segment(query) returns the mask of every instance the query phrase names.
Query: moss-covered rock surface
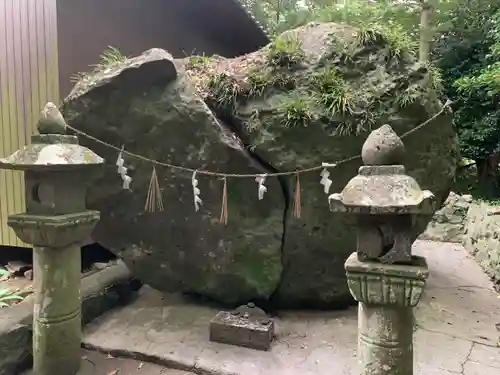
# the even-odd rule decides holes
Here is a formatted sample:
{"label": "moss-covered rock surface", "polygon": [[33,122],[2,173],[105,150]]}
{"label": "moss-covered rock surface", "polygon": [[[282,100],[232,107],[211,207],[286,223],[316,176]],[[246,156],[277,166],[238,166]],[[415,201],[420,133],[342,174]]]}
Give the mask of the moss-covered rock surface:
{"label": "moss-covered rock surface", "polygon": [[[233,59],[195,56],[175,61],[165,51],[153,50],[97,72],[81,81],[65,101],[64,112],[71,125],[115,145],[151,158],[189,167],[232,173],[266,173],[306,168],[326,162],[332,163],[359,154],[363,142],[370,130],[388,122],[399,135],[412,129],[439,111],[439,76],[432,68],[416,64],[405,38],[388,30],[371,29],[361,30],[338,24],[311,24],[282,35],[260,51]],[[155,288],[196,293],[228,303],[267,299],[281,306],[319,306],[340,307],[351,301],[344,277],[344,261],[355,248],[355,233],[347,217],[330,214],[319,173],[307,173],[300,176],[302,208],[301,219],[292,218],[291,208],[295,176],[267,179],[268,192],[263,201],[257,201],[257,186],[253,179],[228,179],[229,221],[227,227],[218,223],[223,182],[215,178],[199,176],[204,204],[200,212],[194,212],[190,174],[165,168],[157,168],[166,211],[152,214],[143,212],[152,165],[139,160],[126,158],[133,180],[133,192],[120,191],[120,179],[115,170],[116,152],[93,142],[81,140],[106,159],[109,170],[91,193],[88,204],[102,211],[102,219],[95,231],[94,238],[123,258],[137,275]],[[403,139],[408,151],[407,170],[426,189],[431,189],[440,199],[446,196],[455,171],[457,143],[449,114],[445,112],[427,125]],[[354,160],[331,170],[332,192],[341,190],[357,172],[360,161]],[[425,229],[428,218],[424,218],[415,226],[416,235]]]}

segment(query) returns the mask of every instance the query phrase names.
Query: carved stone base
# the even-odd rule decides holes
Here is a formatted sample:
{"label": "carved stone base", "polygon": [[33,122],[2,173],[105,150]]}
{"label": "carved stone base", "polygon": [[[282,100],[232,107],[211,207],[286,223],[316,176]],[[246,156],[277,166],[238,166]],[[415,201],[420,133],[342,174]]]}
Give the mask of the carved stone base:
{"label": "carved stone base", "polygon": [[216,342],[266,351],[270,350],[271,345],[274,335],[274,323],[270,318],[256,319],[249,319],[238,315],[234,315],[229,312],[220,311],[210,322],[210,340]]}
{"label": "carved stone base", "polygon": [[348,259],[345,264],[348,286],[352,295],[356,301],[368,304],[373,304],[390,305],[404,307],[413,307],[417,305],[419,301],[429,273],[427,264],[425,258],[413,256],[413,263],[408,265],[384,264],[377,262],[364,262],[359,260],[357,254],[353,253]]}

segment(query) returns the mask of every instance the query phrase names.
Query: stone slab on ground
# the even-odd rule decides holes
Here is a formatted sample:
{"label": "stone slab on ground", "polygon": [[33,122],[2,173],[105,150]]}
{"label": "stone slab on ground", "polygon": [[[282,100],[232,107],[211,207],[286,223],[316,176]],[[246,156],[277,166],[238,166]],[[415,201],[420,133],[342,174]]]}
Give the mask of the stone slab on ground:
{"label": "stone slab on ground", "polygon": [[[199,374],[235,375],[359,375],[356,358],[357,314],[356,307],[343,311],[315,312],[284,312],[276,318],[277,337],[270,352],[265,352],[208,342],[209,322],[218,310],[214,307],[202,306],[177,295],[163,295],[149,288],[143,288],[138,299],[132,304],[104,315],[88,326],[85,333],[84,343],[86,347],[118,355],[153,361],[174,368],[193,371]],[[417,375],[459,374],[464,375],[487,375],[500,373],[500,349],[498,343],[500,332],[495,331],[495,323],[500,323],[500,300],[495,292],[489,279],[466,251],[460,245],[419,241],[415,245],[414,252],[427,258],[431,272],[427,288],[416,312],[415,357]]]}

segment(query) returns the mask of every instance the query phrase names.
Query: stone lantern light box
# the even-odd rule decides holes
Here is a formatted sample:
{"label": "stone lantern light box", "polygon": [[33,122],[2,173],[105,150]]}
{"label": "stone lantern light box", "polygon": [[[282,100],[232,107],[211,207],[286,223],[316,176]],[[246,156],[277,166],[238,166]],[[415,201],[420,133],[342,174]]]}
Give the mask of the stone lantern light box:
{"label": "stone lantern light box", "polygon": [[428,190],[422,190],[416,180],[405,173],[404,161],[406,152],[403,142],[389,125],[384,125],[371,133],[366,140],[362,149],[362,160],[364,165],[359,168],[358,175],[351,179],[341,193],[336,193],[329,196],[330,211],[352,214],[356,218],[357,232],[357,255],[359,261],[377,261],[383,263],[412,264],[411,246],[415,238],[412,228],[417,215],[434,213],[436,206],[435,196]]}
{"label": "stone lantern light box", "polygon": [[65,121],[54,104],[48,103],[38,124],[39,134],[31,136],[31,144],[26,146],[7,157],[0,160],[0,169],[20,170],[25,172],[26,205],[27,213],[37,215],[61,215],[85,211],[85,202],[86,188],[100,170],[104,160],[89,149],[78,144],[78,137],[65,134]]}

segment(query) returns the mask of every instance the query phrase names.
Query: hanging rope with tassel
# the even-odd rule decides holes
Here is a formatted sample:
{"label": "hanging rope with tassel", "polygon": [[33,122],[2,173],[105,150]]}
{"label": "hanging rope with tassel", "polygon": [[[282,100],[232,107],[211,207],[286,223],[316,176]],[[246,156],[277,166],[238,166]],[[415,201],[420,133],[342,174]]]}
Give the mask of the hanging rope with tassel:
{"label": "hanging rope with tassel", "polygon": [[293,213],[295,218],[300,218],[301,216],[301,193],[300,180],[299,173],[296,173],[296,182],[294,198],[294,208]]}
{"label": "hanging rope with tassel", "polygon": [[223,185],[222,202],[220,218],[220,223],[226,225],[227,225],[228,221],[228,213],[227,192],[227,179],[225,176],[223,179]]}
{"label": "hanging rope with tassel", "polygon": [[148,212],[159,212],[164,211],[164,208],[162,196],[155,167],[153,166],[147,197],[144,210]]}

